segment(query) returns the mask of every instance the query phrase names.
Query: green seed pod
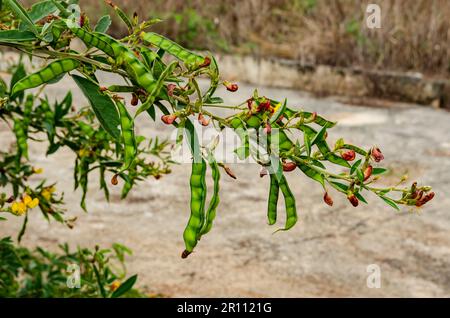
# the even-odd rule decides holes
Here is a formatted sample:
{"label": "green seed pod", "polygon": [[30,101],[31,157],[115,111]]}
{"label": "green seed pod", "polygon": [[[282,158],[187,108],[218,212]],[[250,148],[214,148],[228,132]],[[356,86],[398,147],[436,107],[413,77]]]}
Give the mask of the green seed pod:
{"label": "green seed pod", "polygon": [[80,64],[80,62],[74,59],[68,58],[66,59],[58,60],[51,63],[41,70],[35,73],[29,75],[16,83],[11,91],[11,95],[13,96],[22,91],[31,88],[37,87],[45,83],[50,82],[63,74],[73,70],[77,68]]}
{"label": "green seed pod", "polygon": [[205,58],[186,49],[169,39],[161,35],[152,32],[148,33],[143,32],[139,35],[143,41],[149,43],[158,47],[164,50],[168,53],[182,61],[189,66],[199,66],[204,62]]}

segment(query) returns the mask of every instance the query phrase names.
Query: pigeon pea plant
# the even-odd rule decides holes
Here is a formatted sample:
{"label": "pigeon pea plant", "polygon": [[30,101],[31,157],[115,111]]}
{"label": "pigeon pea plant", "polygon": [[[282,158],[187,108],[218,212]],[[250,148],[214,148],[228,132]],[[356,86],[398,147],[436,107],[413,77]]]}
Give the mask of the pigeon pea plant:
{"label": "pigeon pea plant", "polygon": [[59,252],[51,252],[39,247],[34,250],[15,246],[10,238],[2,238],[0,242],[0,297],[28,298],[33,297],[45,298],[50,297],[74,297],[78,298],[91,297],[115,298],[120,297],[145,297],[139,291],[133,288],[137,275],[132,276],[120,283],[125,278],[126,270],[124,261],[127,254],[131,254],[130,250],[119,244],[113,244],[111,248],[102,249],[97,246],[92,249],[80,248],[71,252],[67,244],[59,245]]}
{"label": "pigeon pea plant", "polygon": [[[429,186],[400,186],[406,180],[401,180],[397,185],[383,188],[376,187],[374,183],[387,169],[376,166],[384,157],[378,147],[363,149],[339,139],[333,147],[327,142],[328,132],[336,124],[314,113],[289,107],[287,101],[278,101],[255,93],[239,105],[226,105],[215,93],[219,85],[224,85],[229,92],[238,91],[238,85],[220,79],[218,66],[213,56],[197,54],[186,49],[166,37],[148,30],[160,20],[139,21],[137,13],[130,18],[118,6],[107,0],[115,15],[125,23],[129,34],[117,40],[106,33],[112,19],[106,14],[93,27],[86,15],[80,11],[75,1],[48,0],[35,3],[29,10],[24,9],[17,0],[4,0],[1,18],[0,45],[14,48],[28,55],[47,59],[48,65],[37,72],[13,81],[2,105],[2,117],[13,121],[16,116],[27,118],[26,112],[31,111],[33,119],[28,127],[46,131],[50,142],[49,154],[64,144],[78,153],[75,174],[76,184],[86,192],[88,172],[97,167],[103,175],[105,170],[114,172],[111,184],[116,185],[123,179],[126,194],[137,179],[169,172],[149,169],[138,155],[146,151],[139,148],[144,139],[135,135],[134,122],[137,116],[146,116],[155,122],[157,109],[162,113],[161,121],[177,128],[177,144],[185,138],[192,153],[192,173],[190,178],[191,198],[190,206],[191,214],[184,233],[185,249],[182,254],[183,259],[192,252],[202,236],[210,231],[218,208],[220,174],[221,168],[231,177],[236,178],[230,168],[215,158],[214,149],[218,140],[203,147],[194,128],[194,120],[203,126],[214,125],[218,130],[231,129],[240,137],[241,145],[235,150],[237,158],[244,159],[250,156],[261,166],[261,176],[270,174],[270,188],[268,210],[268,224],[275,225],[277,218],[277,201],[281,190],[285,202],[286,222],[282,230],[291,229],[297,222],[296,202],[284,174],[296,170],[316,181],[324,190],[324,202],[330,206],[334,204],[329,189],[333,188],[344,195],[355,208],[361,202],[367,203],[364,194],[371,192],[397,210],[399,205],[421,206],[433,198],[434,194]],[[68,107],[61,106],[50,108],[45,100],[40,100],[44,106],[26,108],[18,103],[26,90],[56,82],[66,74],[70,75],[90,102],[91,109],[84,109],[91,121],[81,120],[75,116],[60,120]],[[97,71],[114,73],[122,77],[125,83],[105,87],[98,81]],[[26,121],[22,120],[14,129],[21,154],[26,155]],[[207,206],[206,169],[212,169],[214,187],[212,198]],[[13,180],[23,180],[23,176],[32,171],[30,167],[16,165],[17,172]],[[37,191],[28,191],[31,198],[37,197],[42,205],[47,201],[36,193],[48,188],[42,184]],[[76,38],[85,44],[86,50],[76,51],[69,45]],[[218,108],[231,110],[234,114],[223,118],[213,111]],[[138,106],[132,115],[123,93],[132,94],[130,106]],[[51,120],[71,133],[57,133],[55,127],[46,123]],[[209,78],[209,86],[202,90],[199,85],[199,78]],[[94,127],[93,113],[103,129],[97,131]],[[338,166],[342,168],[340,173],[334,172]],[[113,153],[118,157],[114,160],[110,159]],[[101,188],[108,189],[103,182]],[[13,206],[6,209],[16,210]]]}

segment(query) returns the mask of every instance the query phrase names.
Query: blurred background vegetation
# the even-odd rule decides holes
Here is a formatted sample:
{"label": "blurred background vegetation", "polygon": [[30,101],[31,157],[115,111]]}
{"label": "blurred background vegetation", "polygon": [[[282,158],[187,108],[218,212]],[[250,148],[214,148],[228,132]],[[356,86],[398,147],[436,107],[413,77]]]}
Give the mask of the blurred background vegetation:
{"label": "blurred background vegetation", "polygon": [[[165,20],[156,26],[156,30],[191,48],[233,53],[252,54],[266,57],[271,56],[299,60],[305,63],[321,64],[405,71],[419,71],[429,75],[449,76],[450,72],[450,0],[379,0],[375,1],[347,0],[216,0],[116,0],[115,3],[131,15],[136,11],[141,19],[152,17],[160,17]],[[377,3],[382,9],[382,29],[369,30],[365,25],[365,12],[368,3]],[[80,0],[81,6],[91,15],[99,17],[112,9],[101,0]],[[117,36],[127,32],[121,24],[116,21],[111,30]]]}

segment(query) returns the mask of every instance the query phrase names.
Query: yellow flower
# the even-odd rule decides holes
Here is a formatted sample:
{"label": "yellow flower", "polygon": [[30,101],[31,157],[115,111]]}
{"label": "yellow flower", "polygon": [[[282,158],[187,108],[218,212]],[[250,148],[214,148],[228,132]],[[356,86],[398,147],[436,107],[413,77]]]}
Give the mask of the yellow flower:
{"label": "yellow flower", "polygon": [[82,157],[86,157],[90,155],[90,151],[86,149],[80,149],[78,152],[79,156]]}
{"label": "yellow flower", "polygon": [[46,189],[44,189],[41,194],[48,202],[51,198],[51,193]]}
{"label": "yellow flower", "polygon": [[31,202],[26,205],[31,209],[32,209],[39,205],[39,200],[38,198],[34,198]]}
{"label": "yellow flower", "polygon": [[274,111],[274,113],[278,111],[277,110],[283,105],[280,103],[279,103],[275,106]]}
{"label": "yellow flower", "polygon": [[40,174],[44,171],[42,170],[44,169],[40,168],[33,167],[33,172],[36,174]]}
{"label": "yellow flower", "polygon": [[48,202],[51,199],[52,195],[52,193],[56,191],[56,188],[53,186],[45,188],[44,188],[41,193],[41,194]]}
{"label": "yellow flower", "polygon": [[11,206],[11,209],[12,213],[19,216],[24,214],[27,210],[25,203],[21,202],[13,202]]}
{"label": "yellow flower", "polygon": [[22,201],[27,207],[32,201],[32,199],[28,194],[24,194],[22,200]]}
{"label": "yellow flower", "polygon": [[120,287],[121,283],[118,281],[114,281],[109,287],[111,291],[115,291],[116,290]]}

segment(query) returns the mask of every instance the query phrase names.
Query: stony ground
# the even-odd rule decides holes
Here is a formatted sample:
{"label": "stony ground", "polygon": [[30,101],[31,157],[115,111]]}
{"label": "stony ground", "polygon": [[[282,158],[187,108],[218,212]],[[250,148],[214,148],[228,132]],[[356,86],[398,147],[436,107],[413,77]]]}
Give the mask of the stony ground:
{"label": "stony ground", "polygon": [[[268,179],[259,179],[257,165],[239,164],[232,166],[238,177],[237,182],[223,176],[221,199],[217,220],[211,233],[203,238],[194,254],[184,261],[179,257],[183,248],[182,233],[189,214],[188,206],[189,196],[188,181],[190,170],[188,165],[174,166],[172,174],[158,180],[147,180],[124,201],[120,202],[118,194],[114,194],[110,203],[106,203],[93,180],[88,201],[89,214],[83,213],[79,207],[80,192],[73,193],[72,175],[73,157],[69,152],[61,152],[46,159],[41,144],[31,144],[31,154],[36,166],[43,167],[45,177],[58,182],[58,188],[65,191],[68,215],[78,217],[76,228],[70,230],[59,224],[45,222],[39,213],[32,214],[23,243],[27,246],[42,245],[55,250],[57,243],[68,242],[73,246],[109,245],[114,242],[121,242],[135,251],[129,262],[129,273],[139,273],[139,286],[151,293],[161,293],[168,296],[205,297],[295,297],[312,296],[377,297],[381,296],[416,297],[450,296],[450,113],[412,105],[384,108],[345,105],[333,99],[316,99],[299,92],[265,87],[260,89],[261,94],[280,99],[287,97],[291,105],[301,106],[308,110],[314,110],[339,123],[329,134],[330,142],[342,136],[349,142],[366,146],[378,144],[386,156],[385,164],[396,171],[387,178],[393,182],[404,174],[433,186],[437,194],[435,200],[418,213],[406,209],[398,213],[375,197],[370,197],[370,205],[351,208],[345,198],[334,193],[335,206],[331,208],[322,203],[322,189],[298,173],[288,175],[293,191],[298,199],[300,222],[292,231],[272,235],[273,229],[266,225],[266,201],[268,190]],[[169,136],[171,131],[161,124],[151,124],[143,119],[138,126],[140,133],[149,136]],[[371,264],[377,264],[381,270],[381,289],[371,289],[366,286],[367,268]],[[66,90],[75,87],[70,78],[66,78],[58,84],[49,87],[47,93],[51,96],[61,97]],[[20,226],[20,220],[0,223],[0,236],[16,234]],[[250,96],[253,88],[242,85],[239,93],[226,97],[230,102],[241,101]],[[5,147],[13,140],[5,124],[0,123],[0,146]],[[84,99],[76,89],[76,105],[85,105]]]}

